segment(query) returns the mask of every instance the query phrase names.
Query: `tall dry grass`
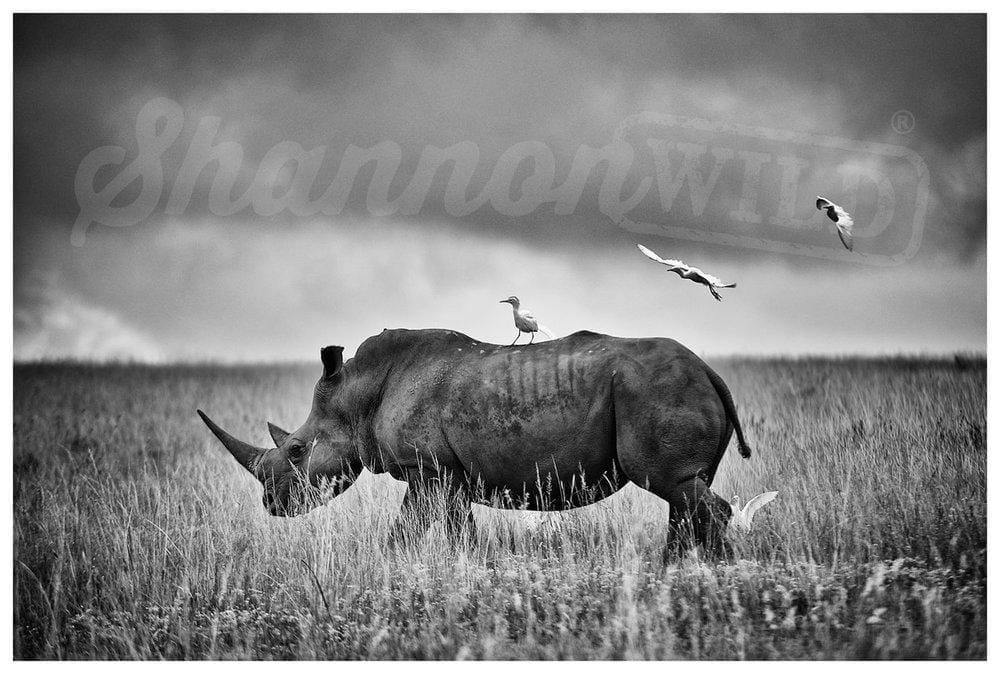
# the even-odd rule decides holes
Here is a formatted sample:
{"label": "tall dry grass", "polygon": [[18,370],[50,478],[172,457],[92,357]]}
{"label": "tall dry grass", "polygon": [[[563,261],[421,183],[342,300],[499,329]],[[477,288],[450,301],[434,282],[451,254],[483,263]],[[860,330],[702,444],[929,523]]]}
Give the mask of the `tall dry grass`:
{"label": "tall dry grass", "polygon": [[778,488],[781,497],[759,514],[756,530],[738,542],[739,562],[707,562],[691,556],[663,565],[667,505],[631,485],[605,501],[577,511],[534,517],[476,507],[477,526],[450,543],[440,529],[387,546],[403,485],[369,474],[336,501],[299,519],[275,519],[263,512],[258,484],[225,454],[193,413],[203,406],[225,427],[261,445],[267,441],[265,418],[291,428],[305,417],[316,372],[314,367],[168,367],[50,365],[14,367],[14,649],[19,658],[983,658],[986,646],[986,513],[985,362],[894,360],[725,361],[712,363],[731,386],[755,455],[747,462],[728,452],[713,487],[725,497]]}

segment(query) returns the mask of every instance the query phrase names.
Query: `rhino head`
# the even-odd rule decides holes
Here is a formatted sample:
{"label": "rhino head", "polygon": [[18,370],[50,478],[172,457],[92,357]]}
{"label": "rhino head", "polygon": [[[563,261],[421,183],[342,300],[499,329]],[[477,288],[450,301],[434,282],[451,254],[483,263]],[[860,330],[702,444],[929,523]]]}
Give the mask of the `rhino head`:
{"label": "rhino head", "polygon": [[315,387],[312,408],[304,424],[291,433],[269,422],[268,429],[276,447],[270,448],[258,447],[237,439],[218,426],[203,411],[197,410],[200,417],[238,462],[258,479],[264,487],[263,504],[272,516],[293,516],[302,514],[321,504],[324,499],[341,493],[351,485],[362,468],[362,463],[343,417],[331,408],[331,401],[343,377],[343,347],[329,346],[320,350],[324,371]]}

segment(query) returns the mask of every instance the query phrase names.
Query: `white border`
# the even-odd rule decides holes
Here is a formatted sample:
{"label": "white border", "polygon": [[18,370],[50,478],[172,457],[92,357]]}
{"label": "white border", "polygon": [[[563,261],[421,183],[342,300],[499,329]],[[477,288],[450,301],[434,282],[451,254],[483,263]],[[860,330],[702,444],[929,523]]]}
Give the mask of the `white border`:
{"label": "white border", "polygon": [[[504,662],[450,663],[375,662],[347,663],[179,663],[144,662],[141,666],[156,669],[191,669],[258,670],[292,667],[300,671],[307,669],[329,671],[331,667],[351,671],[381,669],[427,672],[458,668],[507,674],[511,666]],[[870,3],[844,2],[823,7],[787,2],[754,3],[754,11],[818,12],[984,12],[986,4],[943,7],[943,3],[915,2]],[[0,636],[5,660],[12,661],[12,474],[12,435],[7,435],[3,444],[5,473],[2,482],[5,509],[3,519],[5,577],[2,596],[4,622]],[[182,0],[158,7],[162,11],[228,11],[273,13],[277,6],[285,12],[326,12],[333,6],[317,2],[302,3],[216,2]],[[522,4],[429,3],[421,9],[439,11],[607,11],[596,4],[561,1],[529,6]],[[739,667],[740,672],[800,672],[804,663],[795,662],[727,664],[723,662],[667,663],[628,663],[630,669],[661,673],[666,668],[695,668],[700,672]],[[996,660],[997,638],[996,610],[998,593],[997,552],[989,557],[988,607],[989,661],[948,664],[972,671],[984,671],[990,660]],[[987,353],[990,358],[994,354],[996,278],[992,265],[998,254],[996,236],[987,236]],[[12,320],[7,323],[7,366],[3,379],[4,398],[0,426],[12,430],[12,385],[13,329]],[[71,667],[76,671],[135,669],[135,663],[39,663],[15,662],[15,668],[35,671]],[[372,12],[413,12],[416,3],[370,0],[366,2],[340,2],[334,7],[339,11]],[[517,670],[605,671],[622,663],[528,663],[517,663]],[[851,668],[869,671],[906,668],[910,672],[937,671],[942,665],[928,662],[851,663]],[[45,1],[19,4],[12,11],[45,12],[81,11],[84,7],[64,2]],[[12,49],[4,49],[4,112],[12,130]],[[995,398],[998,378],[994,367],[988,370],[988,429],[998,428]],[[104,2],[87,5],[86,12],[135,12],[137,2]],[[988,195],[993,196],[998,179],[998,166],[992,140],[988,137]],[[12,260],[12,189],[4,218],[7,234],[3,239],[4,260]],[[617,2],[613,8],[615,12],[662,11],[661,3]],[[2,170],[3,185],[12,186],[12,132],[4,138],[5,159]],[[2,274],[3,298],[8,317],[12,317],[12,268]],[[995,432],[988,432],[988,482],[995,477],[997,441]],[[1000,510],[993,498],[989,507],[988,546],[992,549]],[[804,666],[819,673],[843,670],[844,662],[807,662]],[[998,112],[994,86],[988,87],[988,129]],[[747,9],[745,5],[734,2],[713,3],[710,11]],[[988,77],[993,84],[995,42],[988,40]],[[12,14],[7,14],[4,29],[8,45],[13,45]],[[702,4],[670,8],[699,12],[707,11]],[[992,222],[997,209],[989,200],[987,222]],[[994,22],[987,16],[988,36]],[[144,4],[143,12],[156,9]]]}

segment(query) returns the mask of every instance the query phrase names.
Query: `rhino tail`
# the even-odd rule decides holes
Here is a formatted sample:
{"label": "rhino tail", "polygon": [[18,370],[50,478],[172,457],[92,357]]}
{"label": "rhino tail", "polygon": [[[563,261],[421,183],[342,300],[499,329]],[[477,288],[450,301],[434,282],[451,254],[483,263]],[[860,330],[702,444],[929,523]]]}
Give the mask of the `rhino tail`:
{"label": "rhino tail", "polygon": [[751,454],[751,448],[746,442],[731,393],[725,383],[714,370],[706,365],[706,371],[711,382],[722,402],[728,419],[733,425],[737,438],[739,451],[741,456],[746,459],[750,458]]}

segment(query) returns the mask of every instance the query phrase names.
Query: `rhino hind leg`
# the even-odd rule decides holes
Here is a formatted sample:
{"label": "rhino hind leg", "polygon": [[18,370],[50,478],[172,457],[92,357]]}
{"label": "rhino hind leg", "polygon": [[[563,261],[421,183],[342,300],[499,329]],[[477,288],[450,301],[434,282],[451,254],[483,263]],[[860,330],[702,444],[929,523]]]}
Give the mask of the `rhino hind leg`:
{"label": "rhino hind leg", "polygon": [[725,537],[728,521],[731,516],[732,510],[728,502],[709,489],[702,476],[698,475],[657,494],[669,502],[670,510],[669,514],[668,551],[679,553],[695,545],[701,545],[708,554],[726,554],[728,550],[728,543]]}
{"label": "rhino hind leg", "polygon": [[665,561],[670,557],[700,545],[708,555],[726,554],[730,552],[726,537],[728,521],[732,515],[732,509],[729,503],[708,487],[703,472],[699,473],[693,477],[676,482],[661,480],[632,480],[639,486],[667,501],[669,506],[668,546],[664,556]]}
{"label": "rhino hind leg", "polygon": [[[699,544],[710,554],[725,548],[726,526],[732,511],[727,501],[710,490],[709,486],[731,432],[716,391],[701,368],[675,363],[674,378],[685,378],[687,382],[682,395],[668,387],[647,384],[642,376],[623,368],[614,379],[613,411],[615,418],[617,459],[625,474],[633,483],[667,501],[670,507],[669,524],[670,549],[681,550]],[[717,404],[717,414],[706,414],[708,400]]]}

